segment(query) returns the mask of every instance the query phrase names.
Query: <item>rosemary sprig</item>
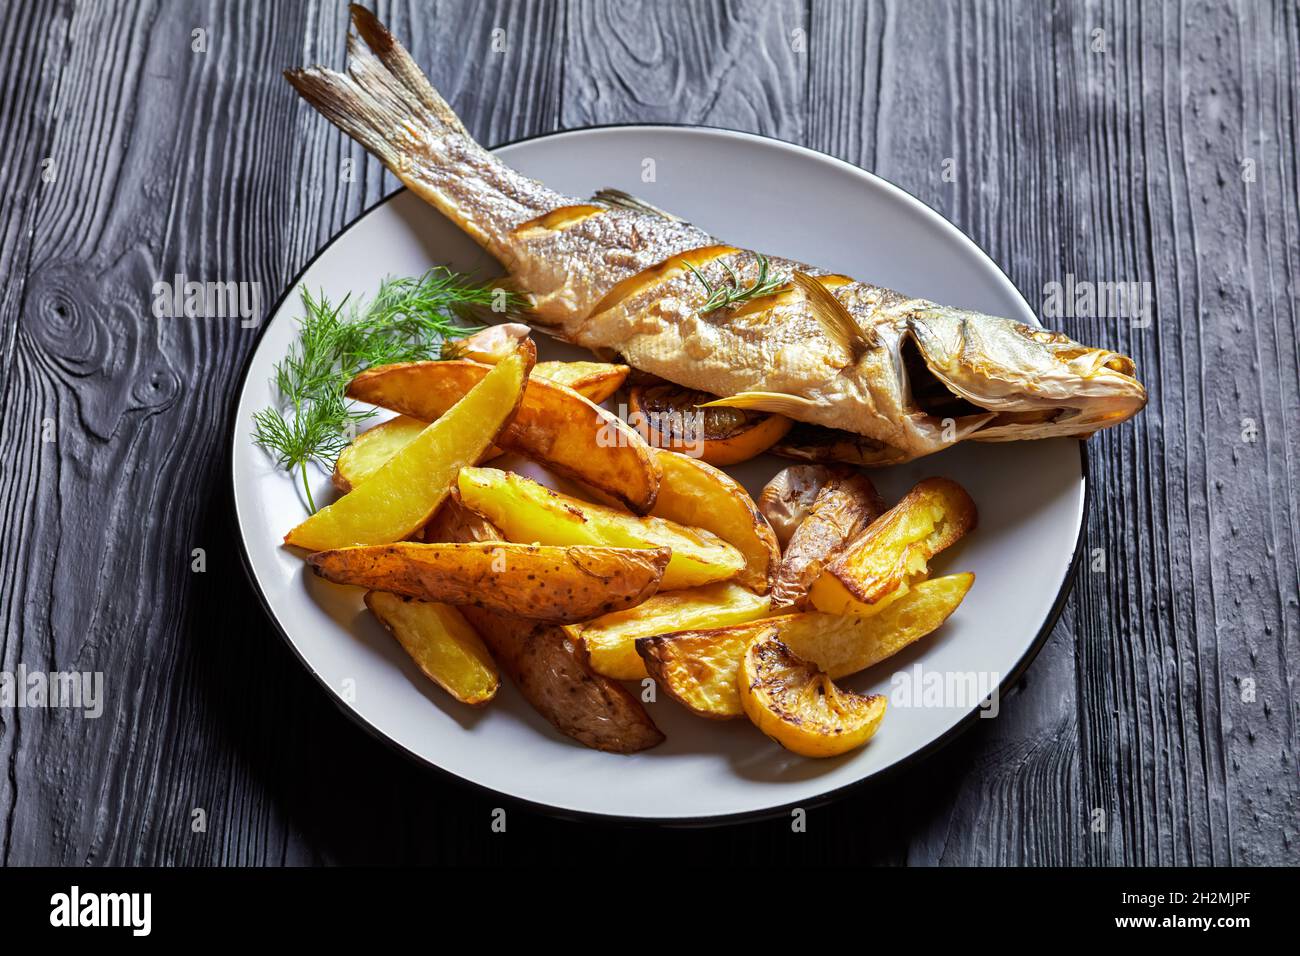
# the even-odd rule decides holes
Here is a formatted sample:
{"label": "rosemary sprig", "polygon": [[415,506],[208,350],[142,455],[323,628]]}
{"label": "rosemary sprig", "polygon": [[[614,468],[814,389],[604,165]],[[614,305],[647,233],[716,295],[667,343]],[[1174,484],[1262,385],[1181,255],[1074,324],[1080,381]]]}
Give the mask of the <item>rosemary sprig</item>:
{"label": "rosemary sprig", "polygon": [[[464,322],[500,302],[501,293],[489,283],[477,283],[442,266],[417,277],[384,279],[372,302],[347,309],[349,296],[334,306],[323,295],[313,296],[305,286],[301,292],[304,314],[300,322],[299,338],[275,369],[274,381],[278,395],[278,403],[254,414],[254,441],[273,454],[278,465],[291,472],[298,470],[310,510],[316,512],[306,469],[311,461],[329,469],[354,435],[359,424],[374,415],[345,398],[348,384],[358,372],[374,366],[444,357],[444,343],[477,330]],[[506,293],[506,308],[518,307],[518,298]]]}
{"label": "rosemary sprig", "polygon": [[728,262],[721,260],[722,267],[729,276],[730,284],[712,285],[696,267],[689,262],[685,263],[702,285],[708,297],[700,308],[700,313],[708,313],[723,307],[734,305],[756,298],[774,293],[789,282],[789,278],[774,277],[768,278],[769,264],[767,258],[760,254],[756,254],[759,270],[756,280],[748,287],[743,287],[739,278]]}

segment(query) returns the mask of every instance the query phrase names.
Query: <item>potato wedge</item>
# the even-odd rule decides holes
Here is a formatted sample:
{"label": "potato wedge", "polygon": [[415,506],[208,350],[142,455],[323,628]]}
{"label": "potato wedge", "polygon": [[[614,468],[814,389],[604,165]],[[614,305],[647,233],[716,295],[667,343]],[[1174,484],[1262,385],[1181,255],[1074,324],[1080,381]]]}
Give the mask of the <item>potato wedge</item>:
{"label": "potato wedge", "polygon": [[472,607],[463,608],[464,615],[487,644],[500,667],[509,675],[527,701],[560,732],[591,748],[609,752],[628,754],[651,748],[665,739],[641,704],[623,685],[592,670],[580,648],[563,627]]}
{"label": "potato wedge", "polygon": [[624,680],[639,680],[647,676],[644,663],[636,650],[635,639],[686,629],[710,628],[749,621],[767,614],[771,598],[758,595],[736,584],[724,582],[683,591],[660,592],[639,605],[568,627],[570,634],[581,642],[594,670],[609,677]]}
{"label": "potato wedge", "polygon": [[440,544],[401,542],[392,544],[338,549],[312,554],[307,561],[317,575],[334,582],[394,592],[427,601],[486,607],[533,619],[573,623],[641,603],[656,591],[668,560],[668,550],[597,547],[544,547],[496,542]]}
{"label": "potato wedge", "polygon": [[775,534],[744,487],[721,470],[700,460],[670,451],[656,450],[655,454],[663,473],[659,494],[651,514],[686,526],[704,528],[736,547],[744,557],[745,567],[737,577],[739,583],[758,593],[767,593],[771,588],[781,557]]}
{"label": "potato wedge", "polygon": [[[645,441],[618,418],[567,387],[532,376],[513,420],[495,441],[499,447],[525,455],[556,472],[597,489],[635,512],[643,515],[652,507],[659,488],[660,468]],[[420,420],[435,420],[493,370],[493,366],[467,360],[449,360],[386,366],[361,372],[349,385],[349,397],[379,405]]]}
{"label": "potato wedge", "polygon": [[841,555],[825,567],[808,592],[810,601],[815,608],[826,613],[874,615],[899,598],[927,574],[929,559],[951,545],[974,527],[977,519],[976,506],[962,487],[949,479],[929,478],[919,483],[897,504],[846,547]]}
{"label": "potato wedge", "polygon": [[364,602],[384,626],[399,642],[423,673],[459,701],[471,705],[483,705],[495,696],[500,682],[498,670],[484,643],[456,609],[446,604],[427,602],[383,591],[368,591]]}
{"label": "potato wedge", "polygon": [[446,410],[445,416],[423,429],[418,436],[348,494],[312,515],[286,535],[284,543],[314,551],[401,541],[424,524],[447,496],[461,467],[475,463],[512,418],[519,407],[536,353],[531,341],[526,341],[516,352],[493,368]]}
{"label": "potato wedge", "polygon": [[511,541],[553,545],[603,545],[626,548],[670,548],[671,556],[659,587],[663,590],[677,590],[734,578],[745,567],[742,553],[710,532],[686,527],[658,517],[636,517],[610,507],[587,502],[564,495],[520,475],[491,468],[462,468],[458,482],[461,503],[484,516]]}
{"label": "potato wedge", "polygon": [[639,639],[635,644],[650,676],[673,697],[697,715],[717,719],[736,718],[743,714],[737,681],[737,668],[745,647],[754,636],[770,628],[799,657],[810,662],[835,679],[859,672],[890,657],[936,629],[955,611],[973,583],[974,574],[963,573],[920,582],[904,597],[873,617],[829,615],[813,612],[784,615],[726,627],[683,632]]}
{"label": "potato wedge", "polygon": [[804,756],[822,758],[836,756],[865,744],[878,730],[886,709],[886,698],[882,695],[859,695],[836,687],[828,675],[796,655],[772,632],[757,634],[747,645],[740,667],[740,694],[744,711],[756,727],[787,749]]}
{"label": "potato wedge", "polygon": [[884,510],[884,504],[871,481],[863,474],[846,469],[831,474],[820,490],[808,513],[795,530],[784,552],[773,588],[774,607],[804,608],[808,603],[808,592],[825,567],[837,558]]}
{"label": "potato wedge", "polygon": [[[560,626],[544,624],[483,609],[463,608],[465,614],[528,702],[561,732],[588,746],[609,752],[632,753],[657,745],[664,738],[639,701],[617,682],[594,672],[578,644]],[[436,535],[456,544],[501,539],[497,529],[454,497],[450,497],[425,529],[427,535]]]}
{"label": "potato wedge", "polygon": [[398,452],[416,438],[428,426],[427,422],[401,415],[376,425],[359,434],[338,456],[332,476],[332,482],[339,491],[346,493],[374,473]]}
{"label": "potato wedge", "polygon": [[[335,487],[346,493],[375,471],[398,451],[415,438],[428,423],[405,415],[401,415],[376,425],[359,434],[338,457],[332,477]],[[629,366],[592,362],[546,362],[535,365],[532,375],[560,383],[572,388],[594,403],[601,403],[617,390],[629,371]],[[482,460],[490,460],[502,452],[494,447],[485,453]]]}
{"label": "potato wedge", "polygon": [[568,387],[578,392],[597,405],[612,396],[623,384],[631,371],[628,365],[587,361],[567,362],[541,362],[534,367],[533,375]]}

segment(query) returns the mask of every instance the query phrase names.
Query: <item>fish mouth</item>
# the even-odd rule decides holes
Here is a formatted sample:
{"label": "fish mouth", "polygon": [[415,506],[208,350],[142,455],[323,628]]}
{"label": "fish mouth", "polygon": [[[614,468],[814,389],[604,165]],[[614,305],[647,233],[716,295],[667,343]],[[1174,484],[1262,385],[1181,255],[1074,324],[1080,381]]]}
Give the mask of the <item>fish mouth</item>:
{"label": "fish mouth", "polygon": [[909,317],[899,345],[901,373],[906,376],[915,410],[929,420],[954,424],[961,437],[984,441],[1006,441],[1061,436],[1083,437],[1131,418],[1146,405],[1147,393],[1135,376],[1135,363],[1127,356],[1105,349],[1083,345],[1062,334],[1004,319],[945,309],[933,314],[923,313]]}

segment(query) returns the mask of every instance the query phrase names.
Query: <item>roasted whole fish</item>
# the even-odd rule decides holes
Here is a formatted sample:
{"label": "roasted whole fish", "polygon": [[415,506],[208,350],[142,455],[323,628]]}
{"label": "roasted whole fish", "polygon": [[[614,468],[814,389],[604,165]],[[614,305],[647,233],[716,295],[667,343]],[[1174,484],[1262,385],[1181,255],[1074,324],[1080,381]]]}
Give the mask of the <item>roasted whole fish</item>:
{"label": "roasted whole fish", "polygon": [[502,264],[515,288],[532,299],[527,321],[564,340],[602,352],[616,352],[634,367],[680,385],[718,395],[723,405],[777,413],[822,429],[796,426],[780,449],[795,456],[881,465],[910,460],[962,440],[999,441],[1088,434],[1131,418],[1147,401],[1130,358],[1037,327],[911,297],[794,261],[729,246],[687,222],[621,194],[606,192],[599,201],[566,197],[507,167],[476,143],[404,49],[369,11],[354,6],[346,75],[318,67],[286,72],[288,80],[317,110],[382,160],[406,185],[456,223]]}

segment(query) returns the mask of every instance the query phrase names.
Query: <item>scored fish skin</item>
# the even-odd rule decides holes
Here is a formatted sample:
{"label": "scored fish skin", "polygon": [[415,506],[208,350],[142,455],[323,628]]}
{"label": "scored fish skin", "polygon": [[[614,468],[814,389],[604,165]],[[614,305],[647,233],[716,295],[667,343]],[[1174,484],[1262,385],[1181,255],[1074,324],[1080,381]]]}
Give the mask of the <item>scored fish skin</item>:
{"label": "scored fish skin", "polygon": [[[349,36],[347,75],[315,67],[284,74],[304,98],[383,161],[406,185],[461,227],[504,266],[514,287],[531,299],[527,321],[580,346],[619,353],[630,365],[673,382],[805,422],[853,433],[859,464],[886,464],[910,460],[962,440],[1002,441],[1067,435],[1083,437],[1134,416],[1147,402],[1130,358],[1019,322],[935,304],[790,260],[730,247],[687,222],[650,211],[592,203],[562,195],[506,166],[476,143],[407,53],[368,10],[351,7],[358,36]],[[816,279],[848,313],[840,324],[827,321],[820,289],[791,281],[771,295],[704,313],[705,281],[714,287],[754,283],[765,257],[770,275],[794,279],[796,270]]]}

